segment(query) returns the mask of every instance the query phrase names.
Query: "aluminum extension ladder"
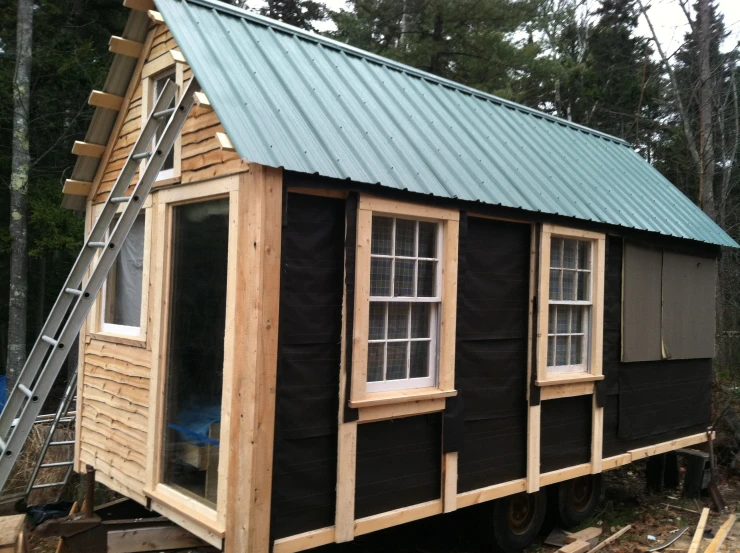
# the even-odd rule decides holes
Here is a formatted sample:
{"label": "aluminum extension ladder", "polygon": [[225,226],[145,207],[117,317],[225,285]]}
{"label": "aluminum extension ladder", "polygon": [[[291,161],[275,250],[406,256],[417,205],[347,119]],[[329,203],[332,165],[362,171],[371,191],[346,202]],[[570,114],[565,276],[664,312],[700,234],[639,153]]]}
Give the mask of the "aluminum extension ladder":
{"label": "aluminum extension ladder", "polygon": [[[175,107],[169,107],[176,98],[177,86],[172,80],[167,82],[124,165],[86,241],[28,358],[0,417],[0,490],[4,488],[13,467],[67,356],[68,348],[74,341],[95,300],[161,169],[194,104],[194,93],[200,89],[194,76],[187,85]],[[142,159],[147,163],[130,197],[125,195]],[[126,204],[109,237],[108,232],[115,218],[119,204]],[[151,151],[149,147],[164,123],[159,139]],[[82,282],[89,269],[91,275],[86,283]]]}

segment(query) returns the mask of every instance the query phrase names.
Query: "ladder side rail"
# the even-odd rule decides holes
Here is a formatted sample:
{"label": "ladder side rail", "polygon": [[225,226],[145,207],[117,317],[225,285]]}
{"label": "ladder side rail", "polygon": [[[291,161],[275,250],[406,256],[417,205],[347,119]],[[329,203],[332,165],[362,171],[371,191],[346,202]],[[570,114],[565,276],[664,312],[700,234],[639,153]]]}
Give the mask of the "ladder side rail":
{"label": "ladder side rail", "polygon": [[[88,281],[84,286],[80,298],[87,301],[79,301],[71,312],[57,340],[57,345],[52,348],[37,380],[34,391],[36,397],[47,397],[67,354],[65,344],[73,341],[89,312],[94,299],[100,290],[117,256],[121,243],[129,232],[140,209],[138,203],[128,202]],[[193,77],[172,114],[156,147],[156,154],[152,156],[132,194],[140,199],[145,199],[164,163],[166,157],[160,147],[169,144],[167,151],[173,145],[194,103],[193,93],[199,88],[197,82]],[[42,406],[42,401],[28,401],[23,405],[18,424],[12,431],[4,449],[3,456],[0,460],[0,490],[4,486],[17,457]],[[143,144],[147,148],[157,128],[156,121],[151,116],[146,125],[126,163],[133,162],[135,155],[141,153],[137,147]],[[155,105],[155,109],[168,106],[178,87],[169,80]],[[106,203],[106,209],[110,204],[114,192],[126,192],[128,185],[121,182],[120,177]],[[101,223],[101,217],[95,227]]]}
{"label": "ladder side rail", "polygon": [[[87,294],[77,297],[66,292],[69,289],[78,290],[88,269],[96,257],[96,249],[90,247],[90,243],[103,242],[117,210],[117,205],[110,201],[113,196],[123,196],[136,172],[138,164],[133,160],[134,155],[141,153],[139,146],[143,144],[146,151],[158,127],[158,122],[150,117],[121,171],[100,215],[93,226],[63,287],[31,351],[0,416],[0,439],[6,440],[13,422],[28,396],[18,387],[22,385],[29,389],[34,389],[37,372],[26,370],[31,367],[41,367],[50,345],[42,340],[43,336],[55,337],[73,301],[78,303],[84,299],[91,304],[95,298]],[[155,110],[160,111],[167,107],[175,96],[177,85],[170,81],[164,88],[155,105]],[[40,399],[36,393],[36,402]]]}
{"label": "ladder side rail", "polygon": [[33,470],[29,479],[26,490],[26,497],[28,497],[34,485],[40,469],[43,463],[50,444],[53,440],[59,422],[66,414],[76,391],[76,386],[78,374],[76,369],[73,375],[70,379],[61,402],[60,403],[38,456]]}

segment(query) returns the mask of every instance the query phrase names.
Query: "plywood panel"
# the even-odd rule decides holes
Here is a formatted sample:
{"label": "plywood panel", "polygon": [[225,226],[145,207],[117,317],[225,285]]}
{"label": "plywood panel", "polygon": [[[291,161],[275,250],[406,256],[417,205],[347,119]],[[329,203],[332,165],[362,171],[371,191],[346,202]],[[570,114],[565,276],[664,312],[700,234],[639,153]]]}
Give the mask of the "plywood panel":
{"label": "plywood panel", "polygon": [[665,358],[674,359],[709,358],[714,357],[715,323],[715,306],[717,262],[713,259],[665,251],[663,257],[663,353]]}
{"label": "plywood panel", "polygon": [[622,362],[661,360],[661,285],[663,257],[660,249],[649,248],[625,241],[623,269],[623,312],[622,335]]}

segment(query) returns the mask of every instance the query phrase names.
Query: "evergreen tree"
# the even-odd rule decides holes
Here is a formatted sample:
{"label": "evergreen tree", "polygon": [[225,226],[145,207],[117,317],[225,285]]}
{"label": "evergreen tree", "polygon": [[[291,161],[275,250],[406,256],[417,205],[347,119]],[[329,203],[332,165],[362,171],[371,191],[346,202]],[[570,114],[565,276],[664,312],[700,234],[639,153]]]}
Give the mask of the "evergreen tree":
{"label": "evergreen tree", "polygon": [[312,0],[267,0],[267,6],[261,9],[260,13],[269,17],[300,28],[312,31],[317,31],[313,24],[317,21],[325,20],[327,17],[327,9],[323,3]]}

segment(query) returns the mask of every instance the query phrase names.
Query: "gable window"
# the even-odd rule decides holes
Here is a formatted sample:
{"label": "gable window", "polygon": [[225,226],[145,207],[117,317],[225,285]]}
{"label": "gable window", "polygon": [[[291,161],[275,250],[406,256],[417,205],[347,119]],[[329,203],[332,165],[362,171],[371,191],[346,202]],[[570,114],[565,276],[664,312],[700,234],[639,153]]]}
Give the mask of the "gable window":
{"label": "gable window", "polygon": [[370,295],[368,349],[367,392],[431,386],[437,385],[437,320],[441,297],[439,283],[439,223],[381,216],[372,216]]}
{"label": "gable window", "polygon": [[538,381],[599,377],[601,373],[603,294],[604,235],[549,225],[543,225],[540,250],[541,258],[540,289],[543,300],[540,306],[540,336],[538,370]]}
{"label": "gable window", "polygon": [[[177,50],[171,50],[148,62],[142,69],[142,98],[141,121],[142,129],[151,114],[155,103],[168,81],[173,81],[177,86],[177,93],[169,107],[174,107],[184,83],[184,65],[182,56]],[[180,134],[176,139],[171,149],[167,152],[163,166],[156,179],[156,185],[172,184],[179,181],[181,173],[181,157],[182,139]],[[161,136],[161,131],[157,131],[151,145],[152,150]],[[146,159],[141,162],[141,169],[145,167]]]}
{"label": "gable window", "polygon": [[357,225],[356,279],[353,348],[353,362],[350,404],[358,407],[386,401],[397,401],[425,396],[454,395],[454,342],[457,289],[457,256],[459,225],[459,212],[455,210],[410,204],[362,195],[358,206]]}
{"label": "gable window", "polygon": [[[144,263],[145,221],[145,216],[142,212],[137,218],[123,244],[111,270],[108,275],[103,289],[101,311],[101,330],[108,333],[127,336],[140,336],[141,327],[142,298]],[[112,224],[111,231],[117,223],[117,217]]]}
{"label": "gable window", "polygon": [[[159,96],[162,92],[167,82],[171,80],[175,81],[176,77],[174,68],[157,75],[154,79],[153,94],[151,106],[153,106]],[[175,163],[174,155],[175,150],[174,145],[169,151],[166,156],[163,167],[158,175],[157,180],[169,179],[174,177]],[[154,148],[161,137],[161,131],[164,126],[160,126],[156,133],[152,148]],[[171,108],[175,106],[175,98],[173,100],[168,107]]]}

